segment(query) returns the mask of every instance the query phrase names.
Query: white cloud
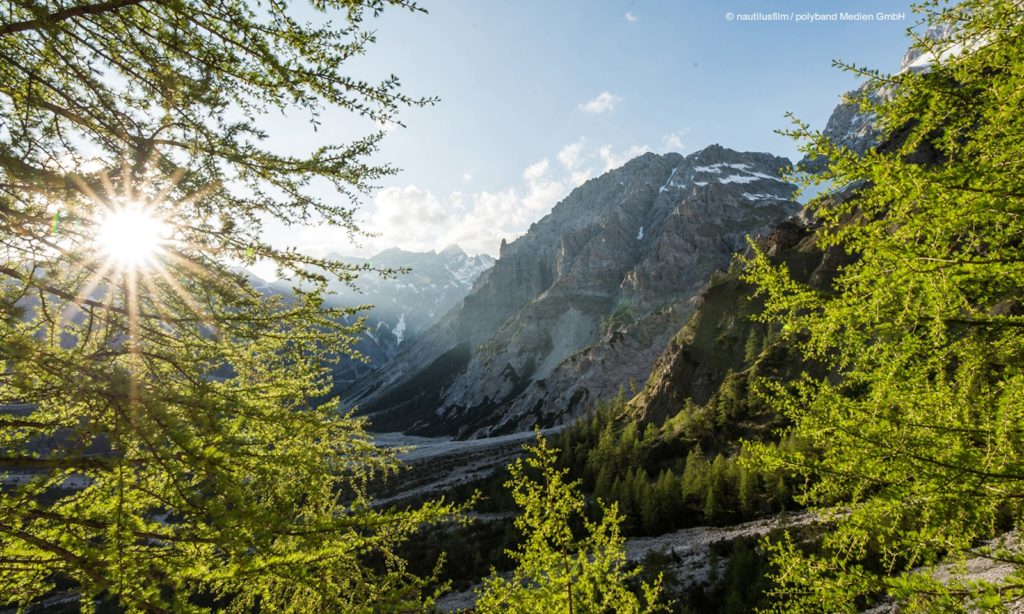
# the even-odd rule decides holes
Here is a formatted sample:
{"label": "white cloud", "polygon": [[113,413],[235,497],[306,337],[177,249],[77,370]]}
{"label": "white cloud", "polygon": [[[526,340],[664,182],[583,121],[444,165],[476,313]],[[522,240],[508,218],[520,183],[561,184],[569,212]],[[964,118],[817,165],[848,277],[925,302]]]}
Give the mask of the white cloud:
{"label": "white cloud", "polygon": [[501,189],[472,192],[454,191],[445,198],[435,197],[432,193],[415,185],[387,188],[378,192],[374,202],[375,212],[369,219],[366,230],[380,234],[374,240],[374,247],[381,249],[395,245],[412,250],[440,249],[455,242],[469,253],[489,253],[496,256],[502,238],[511,241],[525,232],[531,224],[550,212],[551,208],[572,190],[594,175],[594,167],[603,172],[620,166],[629,160],[651,149],[645,145],[633,146],[619,151],[609,145],[594,149],[587,148],[585,138],[561,147],[557,154],[558,164],[552,164],[550,157],[543,158],[523,169],[521,185]]}
{"label": "white cloud", "polygon": [[549,159],[545,158],[529,166],[524,170],[523,175],[524,179],[531,181],[536,179],[546,174],[550,165],[549,166]]}
{"label": "white cloud", "polygon": [[625,151],[621,153],[615,153],[613,149],[610,145],[604,145],[598,149],[598,156],[604,165],[604,171],[608,171],[621,166],[633,158],[650,151],[650,148],[646,145],[636,145],[629,148]]}
{"label": "white cloud", "polygon": [[575,169],[580,164],[580,159],[585,143],[585,139],[581,137],[578,141],[566,145],[559,151],[558,156],[559,161],[564,165],[566,169],[571,170]]}
{"label": "white cloud", "polygon": [[580,185],[593,176],[593,170],[589,167],[583,167],[584,162],[594,157],[594,153],[586,154],[585,151],[586,139],[582,136],[580,139],[561,148],[558,154],[558,159],[569,173],[568,181],[574,187]]}
{"label": "white cloud", "polygon": [[468,172],[464,172],[462,176],[463,180],[467,182],[472,180],[473,176],[473,174],[472,173],[467,171]]}
{"label": "white cloud", "polygon": [[585,139],[581,138],[560,148],[554,156],[543,158],[523,169],[520,180],[513,185],[490,190],[472,191],[457,190],[445,195],[436,195],[427,188],[413,184],[387,187],[377,192],[371,202],[364,205],[358,222],[361,228],[374,236],[359,239],[359,245],[353,244],[344,231],[326,226],[305,226],[282,229],[277,234],[286,238],[285,245],[302,245],[304,251],[321,255],[333,252],[349,256],[370,256],[392,246],[415,251],[439,250],[452,243],[458,244],[469,253],[488,253],[496,256],[502,238],[511,241],[521,235],[573,189],[597,174],[622,165],[628,160],[649,150],[648,146],[633,146],[620,151],[609,145],[590,147]]}
{"label": "white cloud", "polygon": [[662,137],[662,150],[679,152],[685,149],[685,145],[682,138],[689,133],[689,127],[681,130],[669,133]]}
{"label": "white cloud", "polygon": [[620,97],[607,91],[603,91],[593,99],[578,105],[580,109],[588,113],[599,114],[613,110],[617,103],[621,101]]}
{"label": "white cloud", "polygon": [[366,255],[393,246],[416,251],[437,250],[455,242],[469,253],[489,253],[496,256],[502,239],[511,240],[525,232],[529,225],[544,215],[576,185],[577,178],[555,170],[547,157],[523,169],[523,185],[498,190],[473,192],[453,191],[446,198],[436,196],[428,190],[415,185],[384,188],[377,193],[363,225],[364,230],[378,235],[365,241],[361,253]]}
{"label": "white cloud", "polygon": [[573,186],[579,186],[593,176],[593,171],[589,168],[572,172],[570,175],[570,181]]}
{"label": "white cloud", "polygon": [[630,22],[634,22],[638,21],[639,18],[634,13],[630,12],[626,12],[625,15],[625,19]]}
{"label": "white cloud", "polygon": [[527,187],[522,198],[523,212],[531,222],[549,211],[554,204],[568,193],[573,186],[564,178],[555,178],[548,173],[547,159],[542,173],[529,176],[525,175],[527,179]]}
{"label": "white cloud", "polygon": [[414,185],[408,185],[404,187],[388,187],[381,190],[375,195],[373,211],[366,225],[366,229],[381,234],[373,239],[372,244],[385,243],[389,246],[398,245],[404,248],[420,251],[433,248],[433,238],[454,222],[451,212],[429,191]]}

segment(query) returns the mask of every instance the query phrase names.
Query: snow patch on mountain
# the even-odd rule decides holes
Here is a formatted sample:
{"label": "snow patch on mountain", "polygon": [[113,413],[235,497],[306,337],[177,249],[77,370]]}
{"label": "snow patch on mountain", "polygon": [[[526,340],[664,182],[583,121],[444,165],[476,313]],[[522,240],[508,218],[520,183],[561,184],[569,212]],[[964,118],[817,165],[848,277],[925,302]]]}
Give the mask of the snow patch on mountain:
{"label": "snow patch on mountain", "polygon": [[731,175],[722,179],[720,183],[726,184],[731,183],[738,183],[743,184],[750,183],[757,180],[759,178],[751,176]]}
{"label": "snow patch on mountain", "polygon": [[676,173],[678,170],[678,168],[673,169],[670,175],[666,181],[659,189],[659,193],[663,193],[668,192]]}
{"label": "snow patch on mountain", "polygon": [[398,322],[395,327],[393,331],[396,341],[396,347],[402,343],[406,329],[405,313],[402,313]]}
{"label": "snow patch on mountain", "polygon": [[741,195],[746,199],[752,201],[779,200],[779,197],[776,195],[765,193],[751,193],[745,192]]}

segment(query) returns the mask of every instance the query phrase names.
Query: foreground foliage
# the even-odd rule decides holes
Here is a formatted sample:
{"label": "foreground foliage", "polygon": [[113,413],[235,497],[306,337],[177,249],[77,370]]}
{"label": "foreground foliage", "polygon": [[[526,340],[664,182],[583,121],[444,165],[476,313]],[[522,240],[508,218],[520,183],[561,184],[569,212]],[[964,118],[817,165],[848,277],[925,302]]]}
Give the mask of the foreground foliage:
{"label": "foreground foliage", "polygon": [[[829,365],[828,377],[806,376],[794,385],[774,385],[773,405],[795,423],[789,434],[817,450],[812,455],[762,448],[759,462],[812,478],[802,498],[836,523],[815,553],[789,540],[773,545],[778,611],[855,611],[885,596],[898,600],[902,611],[997,610],[1024,596],[1024,555],[985,541],[1020,523],[1024,485],[1024,143],[1024,8],[1015,0],[968,0],[955,6],[930,1],[916,8],[945,36],[922,38],[917,47],[935,61],[928,68],[890,76],[868,72],[871,92],[884,87],[892,97],[864,98],[864,110],[874,112],[887,141],[861,157],[800,126],[794,134],[810,139],[808,150],[831,161],[822,179],[856,191],[856,197],[817,209],[824,245],[837,245],[858,257],[825,292],[793,282],[785,268],[772,267],[763,253],[751,259],[748,279],[760,285],[768,301],[764,319],[782,324],[786,339],[800,346],[806,357]],[[1007,564],[1008,574],[977,578],[962,575],[962,562],[973,557],[990,557]]]}
{"label": "foreground foliage", "polygon": [[[509,578],[494,574],[484,582],[475,608],[481,612],[515,612],[545,614],[552,612],[591,613],[610,612],[632,613],[662,611],[657,603],[661,581],[640,584],[640,598],[627,586],[641,570],[626,568],[625,543],[619,528],[622,518],[615,505],[603,507],[600,521],[586,520],[584,513],[585,501],[577,482],[567,481],[567,470],[557,468],[557,451],[538,435],[538,443],[526,447],[528,456],[515,462],[510,468],[511,477],[507,484],[521,512],[514,522],[526,540],[520,547],[507,553],[517,566]],[[574,527],[584,535],[578,538]]]}
{"label": "foreground foliage", "polygon": [[[341,24],[308,25],[288,3],[187,0],[106,2],[6,2],[0,9],[0,349],[5,367],[0,383],[0,603],[25,606],[58,587],[80,592],[84,610],[98,597],[129,611],[202,611],[214,606],[236,611],[382,611],[423,609],[422,584],[393,553],[396,546],[426,523],[439,521],[452,510],[437,504],[399,512],[372,509],[365,491],[367,480],[396,470],[394,454],[377,448],[360,423],[323,399],[331,384],[322,366],[331,352],[349,351],[359,326],[339,324],[352,311],[323,309],[316,290],[282,300],[262,296],[228,265],[266,259],[314,289],[326,282],[322,271],[351,280],[353,268],[275,249],[260,240],[262,223],[321,222],[355,234],[348,201],[393,168],[365,163],[400,106],[429,103],[402,95],[393,76],[376,85],[345,76],[345,63],[373,40],[361,19],[400,1],[311,1],[306,16],[332,11]],[[308,115],[313,123],[329,107],[364,116],[368,137],[300,155],[281,155],[266,147],[260,122],[269,110]],[[104,219],[124,211],[163,227],[142,259],[117,252],[141,227],[122,227],[120,236],[104,236]],[[336,190],[323,200],[308,189],[313,181]]]}

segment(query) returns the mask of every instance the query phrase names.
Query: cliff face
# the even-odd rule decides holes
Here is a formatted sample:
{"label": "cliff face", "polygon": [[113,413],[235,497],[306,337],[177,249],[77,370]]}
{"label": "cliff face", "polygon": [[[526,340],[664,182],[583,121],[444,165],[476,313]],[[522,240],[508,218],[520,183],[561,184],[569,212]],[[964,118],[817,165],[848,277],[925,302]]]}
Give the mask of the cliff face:
{"label": "cliff face", "polygon": [[502,245],[499,261],[479,278],[464,302],[399,352],[387,368],[356,384],[344,400],[371,415],[376,429],[473,437],[525,429],[536,423],[552,425],[581,411],[600,398],[647,377],[652,362],[693,310],[688,301],[698,293],[714,270],[725,268],[748,234],[758,234],[799,208],[791,199],[795,187],[779,178],[790,161],[767,154],[736,152],[716,145],[688,156],[646,154],[577,188],[517,241]]}
{"label": "cliff face", "polygon": [[[755,294],[755,288],[741,279],[739,269],[715,276],[696,301],[696,307],[689,321],[674,336],[654,363],[648,380],[641,390],[629,403],[630,411],[637,419],[659,423],[675,415],[689,400],[698,405],[704,405],[716,394],[728,374],[747,371],[755,361],[761,361],[760,370],[785,378],[808,366],[786,347],[767,343],[774,336],[765,325],[752,319],[763,309],[763,303]],[[852,258],[837,248],[823,250],[819,247],[815,224],[805,213],[781,223],[757,240],[757,245],[776,264],[785,265],[795,280],[820,289],[827,289],[842,265],[851,262]],[[829,198],[834,199],[850,198],[852,190]]]}

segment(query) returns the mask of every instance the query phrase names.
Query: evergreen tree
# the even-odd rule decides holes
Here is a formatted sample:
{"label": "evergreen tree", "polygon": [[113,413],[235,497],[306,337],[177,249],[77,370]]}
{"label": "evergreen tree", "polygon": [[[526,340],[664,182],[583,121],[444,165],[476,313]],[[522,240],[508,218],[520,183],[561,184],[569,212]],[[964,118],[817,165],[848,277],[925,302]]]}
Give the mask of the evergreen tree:
{"label": "evergreen tree", "polygon": [[598,498],[610,498],[614,490],[614,486],[618,479],[612,477],[618,473],[609,466],[602,466],[598,471],[593,490],[594,496]]}
{"label": "evergreen tree", "polygon": [[744,463],[739,465],[738,472],[737,496],[740,510],[746,514],[754,510],[756,502],[756,498],[759,486],[758,475]]}
{"label": "evergreen tree", "polygon": [[648,527],[644,520],[645,516],[644,508],[647,507],[647,518],[651,517],[653,510],[651,496],[650,476],[645,469],[642,468],[635,472],[632,482],[632,489],[630,493],[631,503],[635,514],[634,525],[640,527],[645,533],[649,532]]}
{"label": "evergreen tree", "polygon": [[621,480],[616,479],[614,486],[612,500],[616,502],[619,510],[623,518],[623,526],[627,531],[631,532],[637,529],[640,516],[640,511],[635,501],[634,491],[635,491],[636,474],[632,468],[629,468]]}
{"label": "evergreen tree", "polygon": [[[794,421],[792,435],[808,444],[811,454],[763,446],[759,462],[812,480],[801,501],[818,507],[836,523],[814,555],[787,541],[773,547],[778,611],[852,611],[883,593],[900,601],[900,611],[955,611],[996,608],[1024,596],[1024,558],[1018,553],[978,545],[1021,520],[1024,479],[1024,201],[1024,12],[1018,0],[966,0],[962,3],[926,2],[917,7],[940,37],[923,37],[915,46],[933,62],[928,68],[889,75],[860,70],[869,80],[868,92],[883,90],[892,97],[864,95],[862,109],[873,114],[887,141],[860,157],[799,124],[792,133],[808,140],[808,153],[827,157],[830,165],[821,179],[850,192],[850,197],[819,199],[820,245],[858,256],[825,291],[799,285],[760,254],[751,261],[749,277],[767,298],[766,319],[782,325],[784,338],[800,347],[806,357],[830,367],[828,378],[805,377],[791,386],[772,385],[774,406]],[[975,556],[993,556],[1005,562],[1007,574],[969,580],[957,576],[958,563]],[[951,565],[942,581],[929,568],[941,562]]]}
{"label": "evergreen tree", "polygon": [[655,532],[660,532],[676,520],[682,510],[680,504],[682,500],[678,481],[670,469],[663,469],[653,487],[653,497],[656,502],[657,514],[654,522]]}
{"label": "evergreen tree", "polygon": [[[0,345],[4,368],[0,391],[0,601],[25,606],[60,583],[73,582],[87,609],[98,595],[127,611],[199,611],[196,594],[238,611],[359,611],[421,608],[420,585],[393,551],[411,532],[448,514],[441,505],[390,513],[369,506],[366,482],[397,469],[394,454],[375,447],[363,424],[324,400],[331,383],[323,365],[330,352],[351,352],[357,327],[341,324],[353,311],[324,309],[320,293],[329,275],[351,280],[357,268],[276,249],[260,239],[264,222],[334,224],[342,233],[357,233],[350,202],[393,168],[367,162],[401,106],[431,103],[403,95],[394,76],[372,84],[346,75],[347,62],[374,40],[362,19],[391,5],[410,7],[405,0],[317,0],[302,13],[284,2],[173,0],[52,1],[14,0],[0,6]],[[325,108],[363,115],[369,136],[302,154],[282,154],[267,148],[261,119],[270,111],[308,117],[315,126]],[[267,259],[307,288],[286,300],[263,297],[229,266]],[[331,11],[342,21],[336,25],[307,24],[310,15]],[[308,188],[311,181],[335,191],[320,198]]]}
{"label": "evergreen tree", "polygon": [[636,421],[631,420],[626,424],[620,437],[619,452],[616,465],[617,467],[626,466],[636,466],[640,463],[639,444],[637,432],[638,426]]}
{"label": "evergreen tree", "polygon": [[710,465],[704,495],[704,505],[703,512],[706,520],[713,522],[721,520],[725,513],[729,510],[727,490],[729,486],[727,459],[719,453]]}
{"label": "evergreen tree", "polygon": [[763,339],[757,329],[753,329],[748,332],[744,348],[744,362],[751,365],[762,351],[763,343]]}
{"label": "evergreen tree", "polygon": [[[594,523],[584,517],[585,501],[576,482],[567,481],[567,472],[556,467],[557,452],[539,434],[537,443],[527,447],[528,457],[518,460],[510,467],[511,477],[507,484],[522,511],[514,522],[525,538],[523,546],[507,552],[517,566],[510,579],[493,573],[480,590],[476,608],[480,613],[507,612],[546,614],[561,612],[576,614],[615,612],[623,614],[660,611],[665,609],[657,603],[660,591],[660,579],[652,584],[642,583],[639,597],[627,587],[641,570],[627,570],[623,537],[618,529],[622,519],[615,505],[601,506],[602,518]],[[577,538],[573,526],[582,526],[584,535]]]}
{"label": "evergreen tree", "polygon": [[660,502],[657,496],[657,492],[649,479],[645,479],[637,485],[637,497],[640,513],[640,523],[643,528],[643,532],[647,534],[657,534],[662,514]]}
{"label": "evergreen tree", "polygon": [[681,480],[682,497],[687,503],[694,504],[703,500],[707,482],[708,463],[699,446],[694,446],[687,455],[684,471]]}

